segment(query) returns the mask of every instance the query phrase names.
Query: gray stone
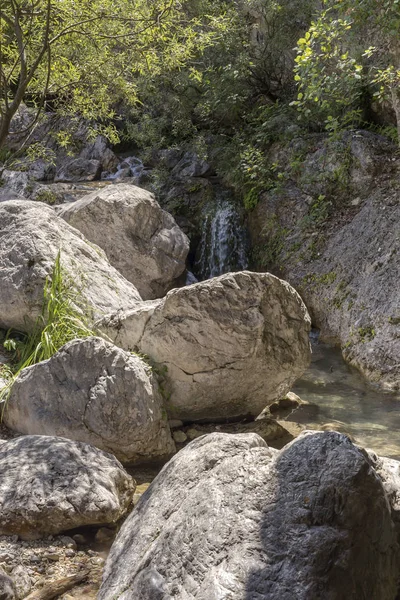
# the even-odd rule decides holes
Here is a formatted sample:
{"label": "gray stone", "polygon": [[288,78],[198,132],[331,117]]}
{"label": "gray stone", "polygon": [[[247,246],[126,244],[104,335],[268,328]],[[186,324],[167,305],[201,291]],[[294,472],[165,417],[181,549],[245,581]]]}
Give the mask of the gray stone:
{"label": "gray stone", "polygon": [[187,436],[184,431],[179,430],[177,430],[173,432],[173,438],[175,442],[181,444],[187,441]]}
{"label": "gray stone", "polygon": [[341,600],[345,598],[367,598],[371,600],[394,600],[397,594],[399,549],[387,499],[382,483],[364,453],[352,444],[346,436],[333,432],[306,433],[278,452],[271,449],[256,434],[238,435],[213,434],[197,439],[176,455],[155,479],[124,524],[113,545],[105,566],[99,600],[154,600],[235,600],[239,599],[298,600]]}
{"label": "gray stone", "polygon": [[184,180],[191,177],[202,177],[207,174],[210,174],[211,170],[211,166],[205,161],[199,158],[196,153],[192,152],[186,152],[181,160],[175,166],[172,171],[172,175],[176,178],[180,180]]}
{"label": "gray stone", "polygon": [[94,159],[87,159],[80,157],[63,161],[57,170],[54,179],[55,182],[69,182],[92,181],[100,178],[102,167],[101,161]]}
{"label": "gray stone", "polygon": [[180,229],[171,215],[164,211],[149,192],[130,184],[117,184],[98,190],[63,208],[59,213],[68,223],[82,232],[86,238],[103,248],[111,264],[136,286],[144,299],[151,299],[162,296],[173,286],[173,282],[184,272],[186,259],[189,249],[189,240]]}
{"label": "gray stone", "polygon": [[172,290],[156,307],[145,325],[142,337],[133,341],[141,352],[151,357],[160,367],[167,368],[164,377],[167,397],[166,406],[170,418],[186,421],[222,419],[247,415],[257,416],[266,405],[283,396],[308,365],[310,357],[309,338],[310,318],[301,299],[294,289],[285,282],[269,274],[263,273],[240,272],[228,274],[184,288]]}
{"label": "gray stone", "polygon": [[32,327],[34,321],[40,313],[43,300],[43,291],[46,279],[51,274],[58,251],[61,250],[61,265],[70,281],[75,285],[88,313],[98,318],[109,312],[128,308],[142,299],[135,287],[110,265],[103,251],[93,244],[86,241],[82,234],[56,215],[54,210],[42,203],[20,200],[14,200],[0,204],[0,327],[18,329],[24,331]]}
{"label": "gray stone", "polygon": [[124,470],[116,458],[89,445],[61,438],[44,436],[23,436],[6,442],[0,446],[0,535],[17,535],[24,539],[33,539],[88,525],[98,525],[116,522],[126,513],[131,503],[135,488],[133,480]]}
{"label": "gray stone", "polygon": [[122,350],[100,338],[89,338],[70,342],[48,360],[23,370],[14,384],[4,414],[4,421],[9,428],[25,434],[54,435],[89,443],[116,456],[121,462],[131,464],[168,458],[174,453],[175,448],[163,408],[163,401],[154,375],[142,359]]}
{"label": "gray stone", "polygon": [[13,580],[7,574],[4,570],[0,568],[0,600],[15,600],[19,599]]}
{"label": "gray stone", "polygon": [[32,588],[32,581],[26,569],[23,565],[18,565],[11,571],[11,576],[15,584],[17,595],[18,600],[23,600],[30,592]]}
{"label": "gray stone", "polygon": [[14,192],[14,198],[20,196],[22,197],[26,195],[29,189],[30,181],[28,173],[23,171],[15,171],[4,169],[1,173],[1,178],[4,183],[3,184],[4,188],[11,197]]}

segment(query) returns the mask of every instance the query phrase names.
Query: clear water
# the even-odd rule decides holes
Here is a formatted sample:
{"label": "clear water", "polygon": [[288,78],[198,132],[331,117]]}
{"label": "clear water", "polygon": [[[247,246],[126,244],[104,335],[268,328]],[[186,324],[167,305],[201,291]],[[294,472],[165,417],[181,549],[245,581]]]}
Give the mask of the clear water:
{"label": "clear water", "polygon": [[310,405],[301,406],[289,415],[286,420],[304,424],[310,428],[319,428],[327,424],[331,427],[350,435],[354,441],[367,448],[371,448],[378,454],[400,460],[400,394],[385,392],[371,386],[358,371],[349,366],[343,359],[339,350],[333,348],[314,339],[312,343],[313,355],[311,366],[300,380],[298,380],[292,390],[304,400],[310,402]]}
{"label": "clear water", "polygon": [[228,191],[224,190],[216,190],[217,200],[205,208],[200,242],[196,255],[196,260],[194,266],[195,275],[202,280],[217,276],[228,272],[244,270],[248,265],[246,231],[238,210]]}

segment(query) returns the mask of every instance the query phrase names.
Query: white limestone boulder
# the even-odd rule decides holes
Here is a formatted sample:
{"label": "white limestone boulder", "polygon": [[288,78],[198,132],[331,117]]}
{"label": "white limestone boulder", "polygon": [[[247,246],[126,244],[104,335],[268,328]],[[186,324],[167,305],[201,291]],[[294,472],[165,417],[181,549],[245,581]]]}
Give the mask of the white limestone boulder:
{"label": "white limestone boulder", "polygon": [[95,337],[70,342],[48,360],[23,370],[14,384],[4,414],[4,421],[9,428],[25,434],[55,435],[90,444],[113,454],[125,464],[156,461],[169,458],[175,450],[161,396],[154,375],[142,359],[122,350],[100,338]]}
{"label": "white limestone boulder", "polygon": [[95,191],[75,202],[63,207],[58,214],[74,227],[80,230],[87,239],[101,247],[105,252],[111,264],[135,285],[144,299],[152,299],[162,296],[172,287],[174,282],[185,271],[185,263],[189,249],[189,241],[170,214],[161,209],[151,193],[145,190],[130,184],[115,184]]}
{"label": "white limestone boulder", "polygon": [[89,445],[61,438],[44,436],[23,436],[0,444],[0,535],[17,535],[24,539],[34,539],[83,526],[115,523],[126,513],[131,504],[135,488],[135,483],[115,457]]}
{"label": "white limestone boulder", "polygon": [[97,319],[110,312],[130,307],[141,300],[138,290],[120,274],[115,268],[111,266],[102,250],[85,239],[82,234],[56,215],[52,208],[41,203],[25,200],[11,200],[0,204],[0,327],[5,329],[12,328],[28,331],[40,313],[43,300],[43,291],[46,279],[52,272],[57,253],[61,250],[61,264],[69,280],[77,289],[87,312]]}

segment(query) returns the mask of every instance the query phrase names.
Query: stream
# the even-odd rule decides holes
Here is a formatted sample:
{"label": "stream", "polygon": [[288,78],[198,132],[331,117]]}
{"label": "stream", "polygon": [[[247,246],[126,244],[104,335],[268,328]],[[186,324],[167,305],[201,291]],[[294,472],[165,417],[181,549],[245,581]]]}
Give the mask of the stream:
{"label": "stream", "polygon": [[340,351],[319,341],[316,335],[311,335],[313,353],[311,365],[302,378],[297,381],[292,390],[303,400],[310,403],[295,409],[285,420],[305,425],[309,428],[320,428],[324,425],[350,435],[356,443],[373,450],[378,454],[400,460],[400,394],[385,392],[372,386],[359,372],[344,361]]}

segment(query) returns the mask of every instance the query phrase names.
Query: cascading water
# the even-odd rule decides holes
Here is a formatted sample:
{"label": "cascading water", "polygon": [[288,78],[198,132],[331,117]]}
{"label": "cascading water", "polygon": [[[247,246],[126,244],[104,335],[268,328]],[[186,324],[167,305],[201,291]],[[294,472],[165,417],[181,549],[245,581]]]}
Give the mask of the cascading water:
{"label": "cascading water", "polygon": [[216,200],[205,209],[200,241],[196,255],[195,263],[193,269],[196,276],[201,280],[208,279],[228,272],[246,269],[248,265],[247,252],[246,230],[241,222],[239,211],[230,197],[229,190],[216,190]]}
{"label": "cascading water", "polygon": [[139,177],[145,170],[143,163],[139,158],[132,156],[123,159],[119,164],[115,173],[104,172],[102,175],[102,179],[109,180],[116,180],[125,177]]}

